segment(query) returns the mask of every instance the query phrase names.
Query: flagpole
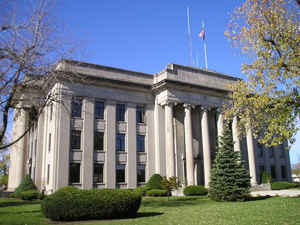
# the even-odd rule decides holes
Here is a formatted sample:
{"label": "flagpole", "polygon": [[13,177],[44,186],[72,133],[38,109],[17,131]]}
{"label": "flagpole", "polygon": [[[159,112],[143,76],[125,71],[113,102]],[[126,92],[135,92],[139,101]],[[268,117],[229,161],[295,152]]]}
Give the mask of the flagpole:
{"label": "flagpole", "polygon": [[[208,69],[207,57],[206,48],[206,38],[204,38],[203,42],[204,40],[204,49],[205,63],[205,67],[207,71]],[[204,21],[202,21],[202,27],[204,30]]]}
{"label": "flagpole", "polygon": [[189,48],[190,60],[190,64],[193,65],[193,61],[192,46],[191,32],[190,23],[190,18],[189,11],[189,7],[187,7],[187,24],[188,34]]}

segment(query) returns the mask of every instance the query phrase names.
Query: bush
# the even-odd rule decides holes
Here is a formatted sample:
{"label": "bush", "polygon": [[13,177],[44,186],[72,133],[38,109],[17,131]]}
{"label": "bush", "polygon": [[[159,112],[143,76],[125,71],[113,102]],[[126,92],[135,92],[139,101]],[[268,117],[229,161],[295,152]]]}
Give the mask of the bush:
{"label": "bush", "polygon": [[158,174],[153,174],[146,185],[149,189],[163,189],[162,184],[161,186],[161,181],[163,180],[162,176]]}
{"label": "bush", "polygon": [[137,188],[133,190],[139,193],[143,196],[145,196],[147,191],[149,190],[149,187],[145,186],[139,186],[141,187],[137,187]]}
{"label": "bush", "polygon": [[20,193],[26,191],[31,190],[35,190],[37,189],[32,180],[30,176],[29,175],[25,175],[21,183],[16,189],[13,195],[11,195],[12,197],[21,198]]}
{"label": "bush", "polygon": [[183,192],[185,196],[196,196],[207,195],[208,191],[205,187],[198,185],[200,186],[194,185],[189,186],[185,187]]}
{"label": "bush", "polygon": [[23,200],[35,200],[40,198],[40,195],[38,191],[36,190],[26,190],[28,191],[21,192],[19,195],[19,197]]}
{"label": "bush", "polygon": [[271,174],[268,174],[265,170],[262,174],[262,184],[266,184],[271,182],[272,178],[270,175]]}
{"label": "bush", "polygon": [[43,213],[46,217],[56,221],[71,221],[75,220],[98,219],[126,218],[135,216],[140,206],[141,200],[141,194],[135,191],[130,190],[108,189],[82,190],[72,187],[64,187],[53,194],[45,197],[41,204],[41,208]]}
{"label": "bush", "polygon": [[286,182],[273,182],[275,183],[271,183],[271,188],[272,190],[276,190],[289,189],[298,187],[298,185],[294,183]]}
{"label": "bush", "polygon": [[146,193],[147,196],[151,196],[155,197],[162,196],[168,196],[168,191],[163,189],[151,189],[153,190],[148,190]]}

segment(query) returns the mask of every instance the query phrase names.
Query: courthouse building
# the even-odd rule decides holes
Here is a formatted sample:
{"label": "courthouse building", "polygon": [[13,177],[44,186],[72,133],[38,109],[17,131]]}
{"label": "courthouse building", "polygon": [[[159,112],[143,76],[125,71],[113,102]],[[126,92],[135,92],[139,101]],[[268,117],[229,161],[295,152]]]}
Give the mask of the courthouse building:
{"label": "courthouse building", "polygon": [[[43,91],[55,98],[44,110],[26,136],[11,148],[11,159],[9,171],[9,190],[14,190],[20,183],[24,174],[30,174],[37,187],[51,193],[61,187],[71,185],[84,189],[99,188],[134,188],[145,183],[155,172],[168,177],[175,176],[188,185],[208,185],[213,161],[216,154],[217,138],[223,131],[222,105],[228,101],[230,91],[227,84],[237,82],[237,78],[211,71],[174,64],[170,64],[159,73],[149,74],[70,60],[62,60],[54,67],[57,74],[56,79],[48,82],[42,87]],[[252,186],[260,183],[262,171],[267,171],[276,180],[291,180],[291,172],[289,155],[282,144],[268,150],[253,139],[250,129],[245,139],[239,140],[237,129],[238,118],[235,118],[232,123],[233,138],[235,142],[234,151],[240,151],[250,173]],[[13,135],[16,139],[26,130],[28,123],[28,110],[20,110],[14,113]],[[39,87],[20,93],[21,98],[32,100],[21,102],[22,107],[29,107],[41,93]]]}

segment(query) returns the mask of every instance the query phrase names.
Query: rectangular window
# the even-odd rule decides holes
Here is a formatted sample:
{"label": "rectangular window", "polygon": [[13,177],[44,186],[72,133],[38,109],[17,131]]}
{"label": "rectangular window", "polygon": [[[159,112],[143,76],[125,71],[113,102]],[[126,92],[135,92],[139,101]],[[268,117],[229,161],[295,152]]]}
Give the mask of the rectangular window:
{"label": "rectangular window", "polygon": [[50,177],[50,164],[48,164],[47,171],[47,185],[49,185]]}
{"label": "rectangular window", "polygon": [[144,106],[140,106],[140,105],[136,107],[136,122],[139,123],[144,123],[145,121],[145,111]]}
{"label": "rectangular window", "polygon": [[282,178],[285,179],[287,178],[286,170],[286,166],[282,165],[281,168]]}
{"label": "rectangular window", "polygon": [[137,183],[145,183],[145,164],[137,164]]}
{"label": "rectangular window", "polygon": [[49,133],[48,147],[48,152],[52,151],[51,150],[51,133]]}
{"label": "rectangular window", "polygon": [[82,98],[76,97],[75,96],[72,100],[72,117],[76,117],[81,118],[82,114]]}
{"label": "rectangular window", "polygon": [[52,120],[53,110],[53,103],[51,103],[50,106],[50,122]]}
{"label": "rectangular window", "polygon": [[81,147],[81,131],[73,130],[72,129],[71,142],[71,148],[74,149],[80,149]]}
{"label": "rectangular window", "polygon": [[95,106],[95,118],[98,119],[104,119],[104,102],[96,101]]}
{"label": "rectangular window", "polygon": [[125,151],[125,134],[121,133],[118,133],[116,137],[116,151]]}
{"label": "rectangular window", "polygon": [[80,183],[80,163],[70,163],[69,179],[69,182],[70,184],[75,183]]}
{"label": "rectangular window", "polygon": [[125,121],[125,104],[117,104],[116,107],[116,120],[119,121]]}
{"label": "rectangular window", "polygon": [[99,183],[103,183],[103,169],[104,165],[99,163],[94,163],[94,167],[93,182],[94,184]]}
{"label": "rectangular window", "polygon": [[143,135],[137,135],[137,152],[145,152],[145,136]]}
{"label": "rectangular window", "polygon": [[116,167],[116,182],[119,183],[125,183],[125,164],[118,164]]}
{"label": "rectangular window", "polygon": [[272,165],[271,168],[271,175],[272,179],[276,179],[276,169],[274,165]]}
{"label": "rectangular window", "polygon": [[104,147],[103,149],[104,143],[103,145],[104,141],[104,133],[102,132],[97,132],[96,130],[94,138],[94,150],[97,151],[103,151]]}

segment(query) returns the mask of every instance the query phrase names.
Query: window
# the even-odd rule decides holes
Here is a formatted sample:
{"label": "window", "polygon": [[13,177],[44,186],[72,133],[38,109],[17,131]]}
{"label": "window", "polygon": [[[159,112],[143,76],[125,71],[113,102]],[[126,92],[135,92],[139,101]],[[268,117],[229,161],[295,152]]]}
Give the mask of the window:
{"label": "window", "polygon": [[103,183],[103,169],[104,165],[99,163],[94,163],[94,168],[93,183]]}
{"label": "window", "polygon": [[96,101],[95,106],[95,118],[98,119],[104,119],[104,102]]}
{"label": "window", "polygon": [[72,129],[71,142],[71,148],[74,149],[80,149],[81,147],[81,131],[73,130]]}
{"label": "window", "polygon": [[48,146],[48,152],[52,151],[51,150],[51,133],[49,133]]}
{"label": "window", "polygon": [[119,133],[118,132],[116,139],[116,151],[125,151],[125,134]]}
{"label": "window", "polygon": [[103,149],[104,144],[103,146],[104,140],[104,133],[102,132],[97,132],[96,130],[94,138],[94,150],[97,151],[103,151],[104,147]]}
{"label": "window", "polygon": [[50,122],[52,120],[53,110],[53,103],[51,103],[50,106]]}
{"label": "window", "polygon": [[136,111],[136,122],[139,123],[144,123],[145,121],[145,113],[144,106],[137,106]]}
{"label": "window", "polygon": [[272,165],[271,168],[271,175],[272,179],[276,179],[276,169],[274,165]]}
{"label": "window", "polygon": [[69,181],[70,185],[72,183],[80,183],[80,163],[70,163]]}
{"label": "window", "polygon": [[262,181],[262,176],[264,172],[264,165],[260,165],[259,167],[260,179],[260,184]]}
{"label": "window", "polygon": [[50,176],[50,164],[48,164],[47,171],[47,186],[49,184]]}
{"label": "window", "polygon": [[120,164],[116,166],[116,182],[119,183],[124,183],[125,181],[125,164]]}
{"label": "window", "polygon": [[137,164],[137,183],[144,183],[145,181],[145,164]]}
{"label": "window", "polygon": [[285,179],[287,178],[286,171],[286,166],[282,165],[281,168],[282,178]]}
{"label": "window", "polygon": [[143,135],[137,135],[137,152],[145,152],[145,136]]}
{"label": "window", "polygon": [[125,121],[125,104],[117,104],[116,109],[116,120],[119,121]]}
{"label": "window", "polygon": [[72,101],[72,117],[77,117],[81,118],[82,110],[82,98],[76,97],[77,98],[73,98]]}

